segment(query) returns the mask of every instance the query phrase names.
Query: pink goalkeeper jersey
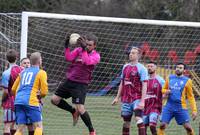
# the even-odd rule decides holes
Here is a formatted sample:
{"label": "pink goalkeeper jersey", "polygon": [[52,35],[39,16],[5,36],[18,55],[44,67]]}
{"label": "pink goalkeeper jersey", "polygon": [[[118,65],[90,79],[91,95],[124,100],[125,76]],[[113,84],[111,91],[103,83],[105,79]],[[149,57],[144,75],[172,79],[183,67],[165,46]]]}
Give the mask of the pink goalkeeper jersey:
{"label": "pink goalkeeper jersey", "polygon": [[162,86],[163,86],[165,82],[163,78],[157,75],[155,77],[151,78],[148,79],[147,92],[145,100],[145,105],[144,109],[145,108],[143,113],[145,114],[143,115],[147,115],[151,113],[151,112],[155,112],[159,114],[161,113],[162,105]]}
{"label": "pink goalkeeper jersey", "polygon": [[124,66],[122,72],[121,79],[122,77],[122,86],[121,99],[122,103],[130,103],[136,100],[141,98],[142,94],[142,82],[148,80],[148,73],[146,68],[142,64],[138,63],[135,65],[131,65],[133,64],[129,63],[125,65]]}
{"label": "pink goalkeeper jersey", "polygon": [[95,67],[95,65],[99,63],[100,61],[100,54],[94,50],[92,52],[88,53],[87,51],[83,51],[81,47],[77,48],[75,48],[71,53],[69,48],[66,48],[65,51],[65,57],[67,61],[71,62],[71,64],[68,68],[66,74],[67,79],[75,82],[87,84],[90,83],[91,79],[91,75]]}

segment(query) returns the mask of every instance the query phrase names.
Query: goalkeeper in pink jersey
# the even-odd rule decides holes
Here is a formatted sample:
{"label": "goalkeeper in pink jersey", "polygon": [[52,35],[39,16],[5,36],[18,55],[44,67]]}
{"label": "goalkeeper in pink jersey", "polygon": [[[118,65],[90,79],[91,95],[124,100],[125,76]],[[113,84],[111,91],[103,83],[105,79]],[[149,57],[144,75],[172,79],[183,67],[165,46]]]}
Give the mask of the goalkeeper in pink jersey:
{"label": "goalkeeper in pink jersey", "polygon": [[156,72],[157,64],[154,62],[149,62],[147,66],[149,76],[147,88],[147,92],[145,100],[145,105],[143,115],[143,120],[147,131],[147,126],[149,126],[151,131],[152,135],[156,135],[157,133],[156,128],[157,122],[161,113],[162,107],[162,86],[163,86],[165,82],[163,78],[156,74]]}
{"label": "goalkeeper in pink jersey", "polygon": [[118,92],[116,97],[112,103],[113,106],[117,103],[118,103],[120,96],[121,98],[121,103],[122,101],[121,110],[121,115],[124,121],[123,125],[122,134],[123,135],[130,135],[130,126],[132,115],[134,114],[136,122],[138,129],[138,135],[145,135],[145,127],[143,123],[142,114],[144,108],[144,104],[146,95],[147,88],[148,74],[147,69],[142,64],[138,62],[141,54],[140,49],[136,47],[132,47],[131,52],[130,50],[129,58],[130,62],[129,63],[124,65],[123,68],[121,77],[121,81]]}
{"label": "goalkeeper in pink jersey", "polygon": [[[93,127],[90,117],[88,113],[85,109],[84,105],[87,91],[86,90],[88,85],[91,81],[91,76],[94,69],[97,64],[99,63],[100,59],[100,54],[95,50],[97,43],[97,37],[92,34],[88,34],[84,36],[86,37],[80,37],[78,40],[77,45],[81,46],[76,48],[72,51],[71,52],[68,46],[69,46],[69,38],[66,39],[65,48],[65,55],[66,61],[71,62],[71,64],[68,68],[66,74],[66,79],[63,84],[59,86],[54,95],[53,95],[51,100],[53,104],[62,109],[67,111],[71,113],[73,117],[73,124],[75,125],[77,122],[79,114],[81,118],[85,124],[88,128],[90,133],[88,134],[92,135],[96,135],[96,133]],[[62,99],[64,98],[66,99],[72,97],[72,103],[75,104],[76,109],[73,107],[64,100]]]}

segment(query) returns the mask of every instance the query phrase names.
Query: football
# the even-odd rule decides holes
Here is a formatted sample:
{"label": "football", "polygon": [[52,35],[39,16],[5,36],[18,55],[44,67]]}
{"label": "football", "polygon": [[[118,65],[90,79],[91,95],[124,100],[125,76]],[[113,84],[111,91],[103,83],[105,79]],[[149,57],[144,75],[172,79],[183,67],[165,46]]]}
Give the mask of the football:
{"label": "football", "polygon": [[70,45],[74,45],[78,42],[77,41],[80,36],[78,33],[72,33],[70,36],[70,40],[69,41]]}

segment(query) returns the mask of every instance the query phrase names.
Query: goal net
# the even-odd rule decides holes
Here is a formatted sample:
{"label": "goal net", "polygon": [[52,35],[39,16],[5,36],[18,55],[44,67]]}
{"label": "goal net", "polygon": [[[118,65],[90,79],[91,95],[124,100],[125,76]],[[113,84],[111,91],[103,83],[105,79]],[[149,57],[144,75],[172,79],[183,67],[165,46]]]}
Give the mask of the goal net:
{"label": "goal net", "polygon": [[[196,87],[198,88],[200,73],[199,68],[200,70],[200,23],[179,22],[132,19],[119,18],[97,17],[73,15],[51,14],[47,13],[23,12],[22,23],[21,22],[21,15],[4,14],[0,14],[0,26],[1,30],[0,37],[0,47],[1,55],[5,55],[6,50],[9,48],[16,48],[20,53],[20,58],[25,57],[31,53],[37,51],[42,52],[43,62],[43,68],[47,71],[48,77],[48,81],[50,85],[49,95],[44,100],[43,116],[44,132],[45,134],[52,135],[56,134],[58,135],[65,134],[82,135],[89,134],[81,119],[76,127],[72,127],[72,121],[71,114],[57,108],[50,103],[50,97],[59,85],[65,78],[65,72],[68,65],[64,58],[64,42],[66,34],[75,33],[85,33],[90,32],[94,34],[98,37],[97,51],[101,54],[101,61],[94,70],[92,83],[89,85],[88,94],[86,101],[86,108],[90,114],[94,127],[99,135],[116,135],[121,134],[122,120],[120,116],[120,105],[116,106],[111,106],[111,103],[117,91],[119,81],[119,77],[123,65],[128,61],[127,50],[132,46],[140,46],[143,51],[143,55],[141,62],[145,64],[149,61],[156,61],[158,64],[158,73],[165,78],[168,74],[173,73],[174,65],[177,61],[182,61],[188,65],[188,72],[191,77],[191,73],[194,81],[197,83]],[[178,134],[185,134],[185,131],[173,121],[167,130],[167,134],[171,135]],[[200,118],[191,122],[196,134],[198,131],[198,122]],[[132,134],[138,134],[133,120],[132,128],[131,130]],[[5,57],[1,57],[1,62],[5,64]],[[1,63],[1,65],[1,72],[6,68]],[[199,108],[200,106],[200,102],[196,101]],[[70,46],[71,50],[77,46]],[[19,43],[21,37],[21,47]],[[71,102],[70,98],[68,101]]]}

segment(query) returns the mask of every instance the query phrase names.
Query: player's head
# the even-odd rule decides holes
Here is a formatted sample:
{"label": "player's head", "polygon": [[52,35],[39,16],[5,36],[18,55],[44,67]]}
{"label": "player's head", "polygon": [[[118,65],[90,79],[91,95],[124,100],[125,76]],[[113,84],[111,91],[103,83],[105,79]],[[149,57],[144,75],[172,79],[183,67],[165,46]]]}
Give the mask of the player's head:
{"label": "player's head", "polygon": [[20,62],[20,65],[25,68],[29,68],[30,66],[30,59],[26,57],[24,58],[22,58]]}
{"label": "player's head", "polygon": [[154,74],[156,71],[157,67],[157,63],[156,62],[150,61],[149,63],[148,61],[147,67],[149,75],[150,74]]}
{"label": "player's head", "polygon": [[95,49],[98,41],[98,39],[94,34],[90,33],[86,34],[85,35],[87,47],[88,52],[90,52]]}
{"label": "player's head", "polygon": [[8,49],[8,53],[7,51],[6,57],[9,63],[15,63],[17,59],[17,55],[18,55],[16,51],[14,49],[10,49],[9,51]]}
{"label": "player's head", "polygon": [[36,66],[41,66],[42,64],[42,62],[41,53],[37,52],[35,52],[31,54],[30,59],[31,65]]}
{"label": "player's head", "polygon": [[129,56],[129,60],[132,61],[138,61],[141,55],[140,54],[140,49],[137,47],[132,47],[130,50]]}
{"label": "player's head", "polygon": [[186,65],[184,63],[180,62],[176,64],[176,68],[175,72],[177,76],[179,76],[183,75],[184,72],[186,68]]}

